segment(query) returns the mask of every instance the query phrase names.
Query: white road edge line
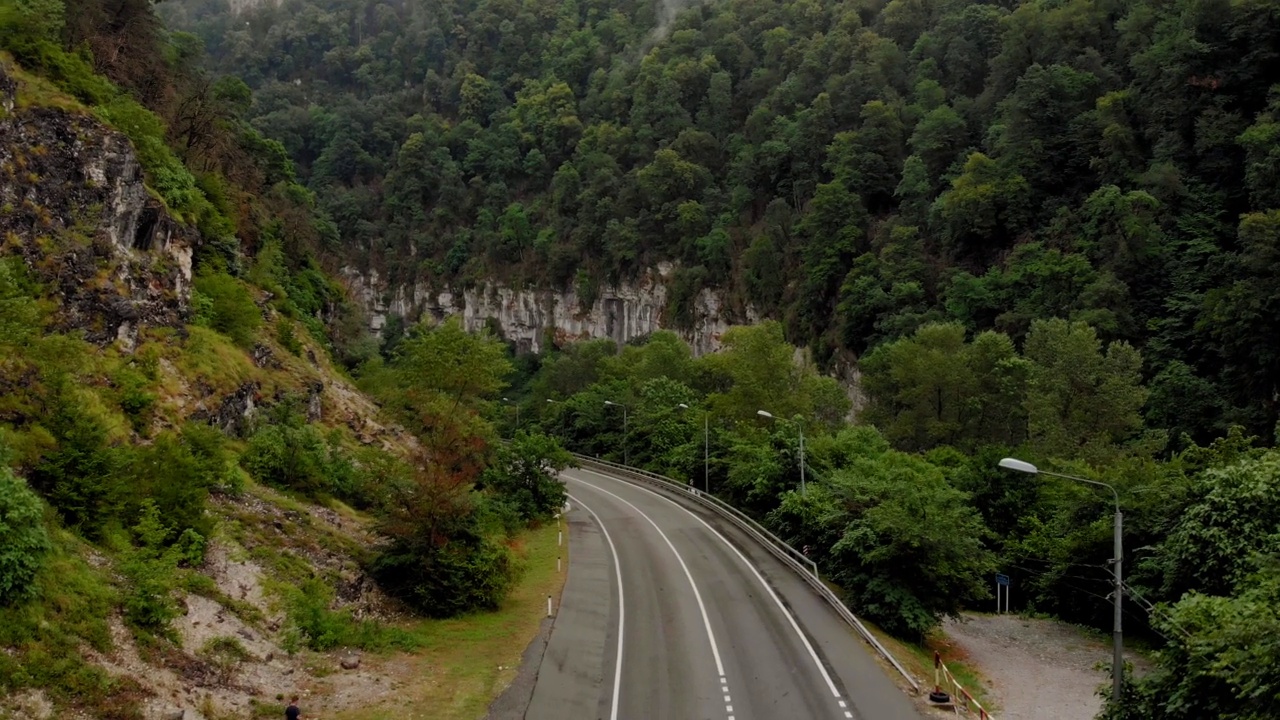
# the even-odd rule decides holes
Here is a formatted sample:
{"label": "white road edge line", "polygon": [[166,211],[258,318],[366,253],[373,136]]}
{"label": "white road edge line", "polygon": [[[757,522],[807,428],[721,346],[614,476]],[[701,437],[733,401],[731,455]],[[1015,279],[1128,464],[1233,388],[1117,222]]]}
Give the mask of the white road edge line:
{"label": "white road edge line", "polygon": [[698,605],[714,658],[719,677],[724,678],[725,673],[718,647],[703,600],[692,575],[683,558],[668,537],[650,517],[629,501],[609,491],[577,478],[569,478],[600,492],[608,495],[627,505],[652,525],[674,554],[691,586]]}
{"label": "white road edge line", "polygon": [[[840,700],[841,696],[832,679],[807,637],[800,628],[792,613],[788,610],[776,593],[750,561],[720,533],[699,517],[675,501],[647,488],[585,468],[577,469],[603,478],[625,483],[632,487],[655,496],[678,508],[703,525],[733,552],[753,574],[764,588],[787,619],[798,637],[802,642],[827,685],[834,698]],[[578,480],[588,485],[585,481]]]}
{"label": "white road edge line", "polygon": [[619,613],[617,637],[617,649],[610,719],[617,720],[618,716],[623,652],[623,636],[625,613],[621,567],[616,549],[609,533],[602,520],[597,514],[578,498],[569,495],[570,498],[584,509],[596,520],[609,546],[613,559],[617,581]]}

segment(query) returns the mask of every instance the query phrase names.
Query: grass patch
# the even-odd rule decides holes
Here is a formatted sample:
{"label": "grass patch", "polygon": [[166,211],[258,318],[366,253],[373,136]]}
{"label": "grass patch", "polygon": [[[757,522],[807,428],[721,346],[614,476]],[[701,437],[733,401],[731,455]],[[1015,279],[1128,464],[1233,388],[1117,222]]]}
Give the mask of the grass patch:
{"label": "grass patch", "polygon": [[[933,631],[925,640],[924,645],[901,641],[865,619],[860,618],[865,626],[890,653],[897,659],[911,675],[921,681],[921,690],[926,693],[933,688],[935,650],[940,653],[949,670],[967,691],[989,712],[994,713],[998,708],[988,693],[988,684],[978,671],[967,663],[965,657],[946,644],[946,637],[941,629]],[[892,676],[897,676],[896,670],[891,670]]]}
{"label": "grass patch", "polygon": [[567,547],[557,547],[558,525],[552,523],[520,535],[516,541],[524,566],[524,573],[498,611],[442,620],[417,620],[405,628],[421,646],[407,665],[406,677],[395,679],[405,682],[388,702],[369,708],[355,709],[340,713],[319,713],[340,720],[390,720],[408,717],[428,717],[434,720],[472,720],[483,715],[489,704],[513,679],[518,669],[524,649],[536,635],[545,616],[546,596],[559,597],[565,576],[556,572],[556,557],[561,554],[567,560]]}
{"label": "grass patch", "polygon": [[203,381],[218,395],[229,394],[247,382],[263,380],[263,374],[251,361],[247,354],[229,338],[209,328],[188,326],[189,335],[184,350],[176,358],[176,364],[183,377],[196,382]]}

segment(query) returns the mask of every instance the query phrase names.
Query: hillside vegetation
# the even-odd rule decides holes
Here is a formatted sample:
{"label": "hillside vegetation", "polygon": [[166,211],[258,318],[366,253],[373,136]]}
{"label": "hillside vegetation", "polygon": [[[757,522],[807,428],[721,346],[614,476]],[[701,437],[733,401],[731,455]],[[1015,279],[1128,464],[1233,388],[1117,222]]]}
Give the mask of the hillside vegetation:
{"label": "hillside vegetation", "polygon": [[216,70],[242,78],[256,93],[246,116],[254,127],[281,144],[340,231],[339,256],[402,281],[418,278],[464,284],[490,278],[576,288],[589,301],[601,285],[669,259],[681,264],[669,294],[668,323],[689,322],[687,300],[708,285],[783,322],[789,340],[815,349],[820,363],[857,356],[935,321],[957,321],[970,333],[998,329],[1020,344],[1037,318],[1087,321],[1105,341],[1124,340],[1142,351],[1151,396],[1143,412],[1151,424],[1203,444],[1235,423],[1268,437],[1276,424],[1280,317],[1274,274],[1279,144],[1280,8],[1269,0],[831,0],[706,2],[669,17],[677,3],[579,0],[373,2],[369,0],[280,0],[229,13],[226,0],[171,0],[161,6],[171,23],[200,37]]}
{"label": "hillside vegetation", "polygon": [[0,497],[0,717],[141,720],[184,710],[206,720],[279,715],[282,694],[305,692],[314,712],[401,712],[404,699],[442,717],[474,716],[488,703],[540,619],[543,598],[559,584],[550,562],[556,529],[547,525],[565,498],[555,474],[570,458],[546,437],[522,434],[502,449],[488,417],[510,367],[505,346],[492,337],[466,335],[455,321],[417,328],[358,390],[343,364],[377,355],[378,346],[314,254],[334,232],[282,149],[241,119],[251,97],[243,82],[211,78],[195,64],[192,44],[163,30],[147,0],[0,1]]}

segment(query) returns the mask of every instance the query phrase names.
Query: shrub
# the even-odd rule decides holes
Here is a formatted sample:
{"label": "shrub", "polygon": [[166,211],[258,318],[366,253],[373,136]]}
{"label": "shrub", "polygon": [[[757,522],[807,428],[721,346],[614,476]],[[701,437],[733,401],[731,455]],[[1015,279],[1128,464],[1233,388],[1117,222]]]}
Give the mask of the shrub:
{"label": "shrub", "polygon": [[[208,323],[213,329],[226,335],[239,345],[247,347],[253,343],[254,335],[262,323],[262,315],[245,285],[224,272],[206,272],[201,273],[195,280],[195,289],[209,300]],[[197,313],[201,313],[204,308],[197,308]]]}
{"label": "shrub", "polygon": [[346,497],[359,494],[364,482],[362,475],[340,444],[340,435],[335,433],[327,439],[314,424],[309,424],[297,409],[297,399],[284,402],[274,410],[253,435],[240,461],[241,465],[259,481],[276,487],[298,491],[309,495],[334,494]]}
{"label": "shrub", "polygon": [[[178,537],[188,528],[206,536],[211,528],[205,513],[206,501],[210,490],[234,482],[230,457],[224,447],[222,434],[213,427],[193,423],[183,428],[181,433],[168,432],[159,436],[151,446],[140,448],[130,454],[127,470],[132,496],[152,502],[159,510],[170,539]],[[134,506],[135,517],[140,517],[141,506]]]}
{"label": "shrub", "polygon": [[385,627],[373,621],[355,619],[350,610],[329,610],[334,594],[330,587],[318,579],[309,579],[300,586],[286,590],[290,626],[286,631],[285,646],[292,651],[303,641],[312,650],[325,651],[341,647],[351,647],[366,650],[381,650],[391,648],[410,650],[418,645],[409,634],[397,629]]}
{"label": "shrub", "polygon": [[276,340],[287,351],[296,356],[300,355],[303,349],[302,344],[296,336],[292,322],[283,318],[278,321],[276,331]]}
{"label": "shrub", "polygon": [[127,493],[121,472],[126,459],[119,451],[107,444],[107,429],[100,419],[86,412],[67,382],[63,382],[54,392],[52,412],[45,426],[58,445],[37,463],[30,473],[31,486],[45,496],[67,524],[91,539],[99,537],[106,526],[119,519],[127,505]]}
{"label": "shrub", "polygon": [[525,523],[551,518],[565,503],[566,489],[557,474],[572,464],[572,456],[551,437],[541,434],[531,434],[519,431],[510,444],[498,449],[496,461],[489,466],[481,477],[481,485],[511,505]]}
{"label": "shrub", "polygon": [[190,549],[193,545],[203,546],[203,539],[191,531],[184,533],[180,542],[166,548],[171,532],[161,521],[159,507],[150,500],[144,502],[140,520],[132,530],[138,544],[126,551],[119,569],[128,581],[124,602],[125,618],[134,627],[146,632],[169,636],[169,623],[179,614],[178,605],[173,595],[177,582],[177,570],[179,563],[193,555]]}
{"label": "shrub", "polygon": [[374,563],[374,571],[384,585],[430,617],[449,617],[471,611],[496,609],[518,576],[518,568],[508,548],[490,539],[473,535],[465,535],[447,541],[440,546],[397,547],[381,555]]}
{"label": "shrub", "polygon": [[43,521],[43,505],[34,492],[7,467],[0,466],[0,605],[14,604],[30,597],[34,589],[33,580],[43,564],[51,546]]}

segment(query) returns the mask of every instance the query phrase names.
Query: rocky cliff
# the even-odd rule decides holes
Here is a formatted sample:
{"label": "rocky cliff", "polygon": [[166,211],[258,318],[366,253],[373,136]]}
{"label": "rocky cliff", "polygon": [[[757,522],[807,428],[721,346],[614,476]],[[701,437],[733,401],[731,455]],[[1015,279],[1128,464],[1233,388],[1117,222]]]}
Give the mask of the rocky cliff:
{"label": "rocky cliff", "polygon": [[193,248],[199,238],[195,230],[174,220],[144,186],[142,169],[128,139],[87,115],[56,107],[21,107],[16,101],[16,85],[8,69],[0,64],[0,189],[0,236],[5,254],[20,254],[37,279],[53,292],[60,305],[54,319],[59,329],[82,329],[89,341],[102,344],[118,340],[131,348],[140,326],[182,327],[189,314]]}
{"label": "rocky cliff", "polygon": [[692,307],[681,308],[683,315],[692,319],[692,324],[683,328],[668,321],[669,303],[668,281],[674,268],[665,263],[636,280],[602,288],[588,303],[573,290],[561,291],[531,288],[514,288],[489,282],[467,289],[436,288],[424,283],[391,287],[376,272],[347,267],[342,272],[352,296],[368,310],[373,331],[380,331],[392,313],[412,322],[426,314],[439,318],[455,315],[461,317],[467,330],[476,331],[493,321],[503,336],[523,352],[542,352],[549,339],[557,343],[574,340],[609,338],[620,344],[662,329],[674,330],[686,339],[696,356],[717,350],[721,336],[731,325],[752,323],[760,319],[751,307],[737,312],[718,294],[705,288],[691,302]]}

